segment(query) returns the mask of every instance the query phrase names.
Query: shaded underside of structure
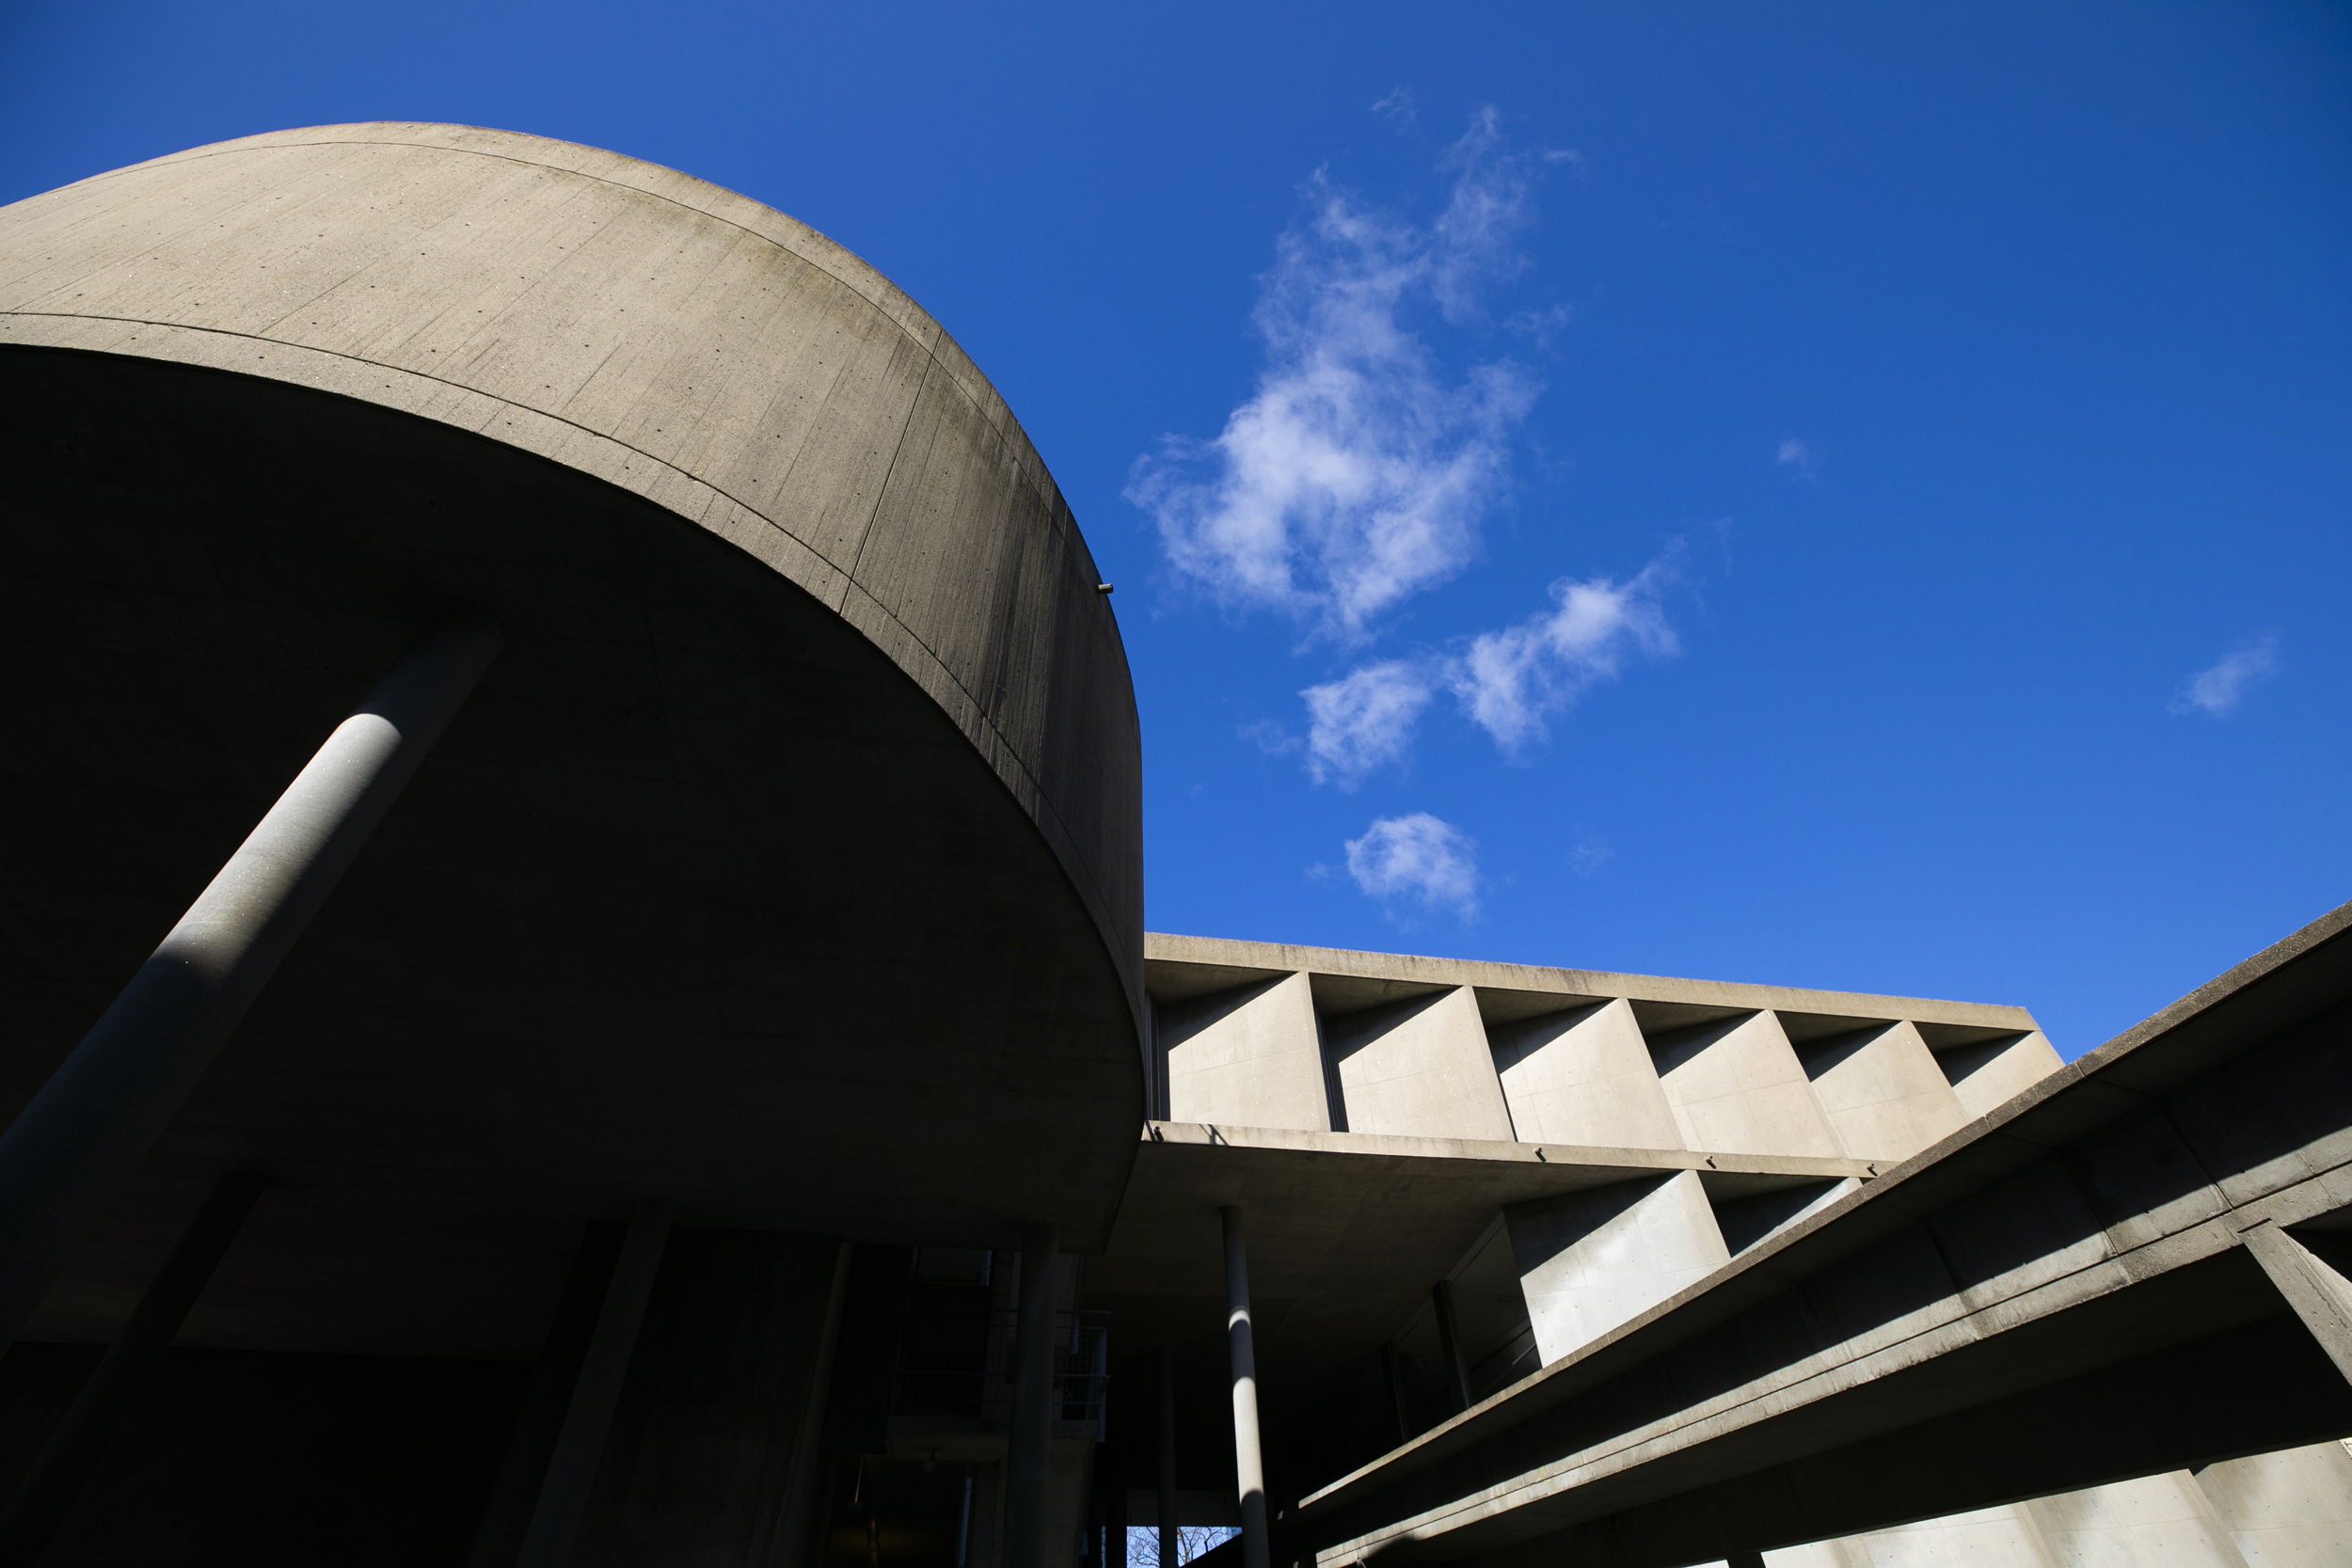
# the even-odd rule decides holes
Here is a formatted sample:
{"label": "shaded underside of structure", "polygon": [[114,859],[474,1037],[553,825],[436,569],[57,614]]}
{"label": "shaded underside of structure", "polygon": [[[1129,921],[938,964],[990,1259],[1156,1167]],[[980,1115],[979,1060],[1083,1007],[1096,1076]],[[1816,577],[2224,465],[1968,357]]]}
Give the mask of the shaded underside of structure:
{"label": "shaded underside of structure", "polygon": [[325,736],[424,622],[462,605],[499,620],[507,650],[36,1319],[35,1338],[105,1338],[223,1167],[260,1168],[277,1180],[190,1323],[195,1344],[348,1354],[534,1354],[583,1224],[659,1196],[690,1224],[1004,1246],[1036,1220],[1099,1245],[1131,1161],[1141,1090],[1138,768],[1133,700],[1116,627],[1069,511],[1001,401],[935,323],[855,258],[778,213],[666,169],[537,138],[449,127],[358,125],[250,138],[106,175],[0,211],[0,404],[15,453],[1,543],[7,951],[13,1046],[0,1062],[0,1112],[22,1107]]}

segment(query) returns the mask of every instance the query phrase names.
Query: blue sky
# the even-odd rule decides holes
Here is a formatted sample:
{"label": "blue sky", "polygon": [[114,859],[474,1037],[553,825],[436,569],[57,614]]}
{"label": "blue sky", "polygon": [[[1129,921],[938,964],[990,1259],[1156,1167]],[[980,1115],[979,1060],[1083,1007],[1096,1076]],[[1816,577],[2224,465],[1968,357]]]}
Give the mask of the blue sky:
{"label": "blue sky", "polygon": [[2319,5],[1312,6],[70,6],[18,0],[0,18],[0,200],[184,147],[283,126],[372,119],[467,120],[594,143],[683,168],[794,213],[881,266],[963,341],[1032,432],[1114,581],[1145,725],[1149,921],[1157,929],[2026,1004],[2071,1056],[2352,895],[2352,17]]}

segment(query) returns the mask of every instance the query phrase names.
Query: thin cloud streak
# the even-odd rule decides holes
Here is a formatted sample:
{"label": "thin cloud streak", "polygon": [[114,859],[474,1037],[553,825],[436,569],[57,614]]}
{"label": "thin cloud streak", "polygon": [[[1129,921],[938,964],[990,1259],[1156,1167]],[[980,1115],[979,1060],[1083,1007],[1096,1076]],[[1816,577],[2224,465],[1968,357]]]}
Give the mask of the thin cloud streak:
{"label": "thin cloud streak", "polygon": [[1679,644],[1660,600],[1674,573],[1671,555],[1627,581],[1562,579],[1549,586],[1554,609],[1497,631],[1478,635],[1456,652],[1374,663],[1301,692],[1311,721],[1305,748],[1311,779],[1351,789],[1371,772],[1408,755],[1414,730],[1429,704],[1440,691],[1454,695],[1464,716],[1484,728],[1507,756],[1517,756],[1548,736],[1549,721],[1569,709],[1593,686],[1616,678],[1632,657],[1672,657]]}
{"label": "thin cloud streak", "polygon": [[1478,884],[1474,842],[1454,826],[1424,811],[1374,820],[1362,837],[1345,842],[1347,869],[1361,892],[1386,905],[1408,899],[1427,908],[1449,909],[1465,920],[1476,915]]}
{"label": "thin cloud streak", "polygon": [[1548,736],[1548,719],[1567,709],[1595,685],[1616,677],[1629,654],[1665,658],[1678,651],[1678,642],[1659,604],[1659,592],[1672,568],[1659,561],[1623,585],[1606,578],[1580,582],[1563,579],[1550,585],[1555,610],[1502,630],[1480,635],[1451,669],[1448,683],[1468,715],[1492,736],[1508,755]]}
{"label": "thin cloud streak", "polygon": [[2248,690],[2272,677],[2280,668],[2276,633],[2239,645],[2212,666],[2193,676],[2169,706],[2174,715],[2200,713],[2216,718],[2225,717],[2235,710]]}
{"label": "thin cloud streak", "polygon": [[1526,265],[1514,239],[1530,219],[1537,160],[1509,150],[1493,110],[1482,110],[1438,165],[1454,181],[1444,211],[1422,227],[1371,210],[1318,174],[1309,184],[1310,214],[1278,242],[1276,267],[1263,278],[1254,319],[1266,354],[1256,389],[1211,441],[1171,436],[1134,466],[1124,496],[1152,517],[1174,569],[1232,609],[1277,609],[1343,645],[1367,641],[1384,612],[1456,575],[1477,553],[1480,523],[1509,489],[1509,442],[1540,388],[1525,370],[1506,359],[1489,360],[1453,379],[1407,319],[1414,307],[1432,303],[1447,323],[1482,321],[1486,290]]}

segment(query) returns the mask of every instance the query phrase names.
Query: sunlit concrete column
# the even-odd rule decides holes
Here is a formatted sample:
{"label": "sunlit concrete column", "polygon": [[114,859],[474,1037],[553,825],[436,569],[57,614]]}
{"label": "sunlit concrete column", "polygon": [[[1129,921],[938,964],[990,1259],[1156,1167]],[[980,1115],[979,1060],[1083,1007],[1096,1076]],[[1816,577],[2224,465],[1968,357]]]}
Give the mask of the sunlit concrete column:
{"label": "sunlit concrete column", "polygon": [[1466,1358],[1462,1344],[1452,1284],[1447,1280],[1440,1280],[1432,1288],[1432,1298],[1442,1356],[1461,1410],[1468,1410],[1473,1402]]}
{"label": "sunlit concrete column", "polygon": [[1242,1523],[1244,1568],[1271,1568],[1271,1553],[1258,1411],[1246,1246],[1241,1211],[1229,1205],[1221,1211],[1227,1284],[1237,1485]]}
{"label": "sunlit concrete column", "polygon": [[1175,1441],[1176,1425],[1175,1413],[1176,1376],[1174,1348],[1163,1346],[1158,1354],[1159,1390],[1157,1465],[1157,1513],[1158,1563],[1161,1568],[1176,1568],[1181,1561],[1180,1526],[1176,1512],[1177,1473]]}
{"label": "sunlit concrete column", "polygon": [[0,1140],[0,1345],[13,1341],[53,1284],[75,1244],[157,1137],[501,647],[502,631],[486,617],[469,613],[428,628],[331,736]]}
{"label": "sunlit concrete column", "polygon": [[1052,1410],[1052,1351],[1055,1338],[1054,1289],[1057,1232],[1050,1223],[1024,1227],[1018,1293],[1019,1304],[1012,1370],[1012,1408],[1006,1465],[1007,1490],[1004,1512],[1007,1564],[1011,1568],[1042,1568],[1045,1557],[1045,1519]]}
{"label": "sunlit concrete column", "polygon": [[517,1561],[517,1568],[565,1568],[586,1507],[673,1223],[668,1204],[648,1202],[638,1205],[617,1260]]}
{"label": "sunlit concrete column", "polygon": [[0,1517],[0,1568],[33,1568],[135,1400],[156,1380],[171,1340],[242,1227],[266,1181],[256,1174],[231,1173],[222,1177],[84,1386]]}

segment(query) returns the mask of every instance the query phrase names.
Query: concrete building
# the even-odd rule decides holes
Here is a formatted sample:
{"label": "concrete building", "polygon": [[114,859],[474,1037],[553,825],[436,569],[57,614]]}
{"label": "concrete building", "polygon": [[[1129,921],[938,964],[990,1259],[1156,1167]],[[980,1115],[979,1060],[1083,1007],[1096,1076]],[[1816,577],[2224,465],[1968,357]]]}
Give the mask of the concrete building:
{"label": "concrete building", "polygon": [[0,573],[8,596],[6,974],[15,1027],[0,1055],[1,1563],[761,1564],[761,1568],[1099,1568],[1133,1527],[1227,1526],[1239,1562],[2311,1563],[2352,1556],[2352,1307],[2344,911],[2066,1069],[2023,1008],[1307,949],[1142,932],[1136,714],[1108,591],[1046,469],[1001,399],[935,322],[852,255],[776,212],[676,173],[577,146],[454,126],[358,125],[274,134],[164,158],[0,209],[0,404],[14,439]]}

